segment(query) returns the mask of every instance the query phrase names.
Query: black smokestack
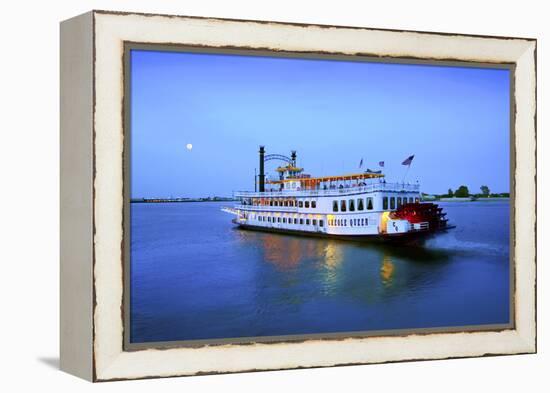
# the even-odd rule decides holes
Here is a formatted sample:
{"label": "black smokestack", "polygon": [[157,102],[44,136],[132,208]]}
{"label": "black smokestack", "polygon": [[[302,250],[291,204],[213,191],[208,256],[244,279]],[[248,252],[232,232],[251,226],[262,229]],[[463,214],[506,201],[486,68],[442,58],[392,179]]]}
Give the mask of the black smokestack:
{"label": "black smokestack", "polygon": [[291,151],[291,158],[293,166],[296,166],[296,157],[297,159],[296,151]]}
{"label": "black smokestack", "polygon": [[264,192],[265,190],[265,182],[264,163],[264,157],[265,151],[264,146],[260,146],[259,155],[259,192]]}

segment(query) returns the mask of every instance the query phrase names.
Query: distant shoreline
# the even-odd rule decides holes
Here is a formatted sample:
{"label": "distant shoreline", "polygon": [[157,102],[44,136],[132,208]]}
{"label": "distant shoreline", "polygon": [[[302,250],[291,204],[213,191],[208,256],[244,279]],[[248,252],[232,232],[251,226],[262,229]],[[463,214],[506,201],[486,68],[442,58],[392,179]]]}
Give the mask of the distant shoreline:
{"label": "distant shoreline", "polygon": [[[445,202],[488,202],[507,201],[511,199],[508,197],[492,197],[474,198],[466,197],[462,198],[458,197],[454,198],[445,198],[433,199],[434,201]],[[429,200],[424,200],[427,201]]]}
{"label": "distant shoreline", "polygon": [[179,203],[200,202],[233,202],[238,200],[233,198],[213,197],[215,198],[147,198],[131,199],[129,203]]}
{"label": "distant shoreline", "polygon": [[[237,202],[238,199],[226,197],[214,197],[212,198],[145,198],[131,199],[129,203],[178,203],[201,202]],[[511,199],[508,197],[485,197],[481,198],[463,197],[453,197],[451,198],[428,198],[421,200],[424,202],[430,202],[434,201],[441,202],[475,202],[479,201],[484,202],[488,202],[507,201]]]}

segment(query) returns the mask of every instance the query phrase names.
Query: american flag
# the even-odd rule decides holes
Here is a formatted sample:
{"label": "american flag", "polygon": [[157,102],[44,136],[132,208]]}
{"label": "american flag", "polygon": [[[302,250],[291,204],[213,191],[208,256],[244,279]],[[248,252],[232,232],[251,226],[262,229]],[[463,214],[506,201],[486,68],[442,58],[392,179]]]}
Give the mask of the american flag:
{"label": "american flag", "polygon": [[414,155],[412,155],[410,156],[402,162],[402,165],[406,165],[410,166],[414,158]]}
{"label": "american flag", "polygon": [[384,161],[379,161],[379,165],[380,167],[384,167],[385,163]]}

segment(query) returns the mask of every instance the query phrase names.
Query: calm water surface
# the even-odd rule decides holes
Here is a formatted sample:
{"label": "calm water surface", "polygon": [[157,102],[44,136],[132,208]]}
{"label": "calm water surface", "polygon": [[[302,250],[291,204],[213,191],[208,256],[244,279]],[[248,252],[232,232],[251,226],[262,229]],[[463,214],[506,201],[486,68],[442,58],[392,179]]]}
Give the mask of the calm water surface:
{"label": "calm water surface", "polygon": [[202,203],[131,204],[131,341],[135,343],[163,341],[361,331],[370,330],[460,326],[509,323],[509,202],[492,202],[440,203],[457,228],[428,241],[424,247],[400,247],[262,233],[235,229],[231,222],[232,216],[219,210],[228,203]]}

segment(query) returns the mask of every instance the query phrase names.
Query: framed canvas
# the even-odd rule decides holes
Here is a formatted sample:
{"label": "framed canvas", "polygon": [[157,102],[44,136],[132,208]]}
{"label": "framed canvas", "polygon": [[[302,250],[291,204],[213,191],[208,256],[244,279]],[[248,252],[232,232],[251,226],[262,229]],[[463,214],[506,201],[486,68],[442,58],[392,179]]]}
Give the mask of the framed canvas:
{"label": "framed canvas", "polygon": [[536,39],[160,15],[94,11],[61,22],[61,369],[85,379],[99,381],[514,354],[536,353]]}

